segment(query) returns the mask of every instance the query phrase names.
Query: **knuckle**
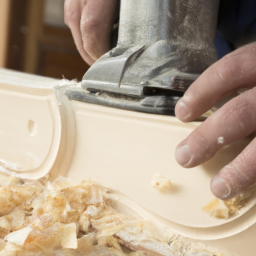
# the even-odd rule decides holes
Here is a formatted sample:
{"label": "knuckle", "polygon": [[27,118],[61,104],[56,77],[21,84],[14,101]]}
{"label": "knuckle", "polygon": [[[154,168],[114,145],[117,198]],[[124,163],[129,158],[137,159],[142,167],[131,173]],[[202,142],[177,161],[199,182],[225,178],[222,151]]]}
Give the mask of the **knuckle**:
{"label": "knuckle", "polygon": [[239,164],[234,161],[224,167],[220,172],[220,174],[224,179],[230,188],[231,190],[231,194],[236,195],[240,193],[244,188],[244,183],[242,187],[242,185],[244,178],[241,171],[241,167],[240,164]]}
{"label": "knuckle", "polygon": [[250,109],[255,108],[251,101],[249,100],[248,100],[246,96],[248,95],[242,95],[245,97],[238,97],[237,99],[236,106],[234,106],[234,111],[242,116],[243,116],[247,113],[249,113],[248,109],[249,110],[252,110]]}
{"label": "knuckle", "polygon": [[71,26],[78,22],[79,16],[79,8],[77,4],[73,5],[73,2],[69,0],[65,0],[64,9],[64,21],[67,26]]}
{"label": "knuckle", "polygon": [[77,50],[81,53],[85,50],[84,49],[83,45],[79,44],[76,45]]}
{"label": "knuckle", "polygon": [[83,43],[83,47],[85,50],[91,57],[96,58],[100,57],[98,53],[99,49],[98,48],[100,37],[103,35],[100,35],[100,24],[98,20],[96,19],[90,19],[88,20],[87,20],[81,24],[81,32]]}
{"label": "knuckle", "polygon": [[233,86],[234,81],[237,87],[241,87],[245,80],[250,80],[250,77],[256,77],[256,57],[255,59],[256,53],[256,44],[254,43],[241,48],[225,56],[218,62],[216,70],[216,74],[221,82],[221,83],[232,87]]}
{"label": "knuckle", "polygon": [[65,8],[64,17],[64,21],[67,26],[70,26],[73,22],[74,24],[74,19],[70,12],[66,9]]}
{"label": "knuckle", "polygon": [[255,103],[251,102],[246,95],[242,95],[244,96],[239,96],[232,102],[228,105],[227,104],[225,115],[224,113],[224,118],[226,123],[230,123],[229,127],[229,131],[231,132],[235,132],[238,130],[242,130],[242,131],[253,128],[256,124],[256,122],[253,117],[256,107]]}
{"label": "knuckle", "polygon": [[232,189],[233,193],[236,194],[240,193],[253,184],[256,180],[256,173],[254,168],[254,164],[253,167],[251,164],[247,163],[248,161],[247,157],[242,154],[240,154],[235,160],[221,170],[222,176],[224,176],[226,181]]}
{"label": "knuckle", "polygon": [[[251,122],[255,116],[256,106],[255,98],[256,94],[256,88],[254,88],[244,93],[237,97],[236,106],[234,107],[234,111],[241,116],[241,120],[243,120],[245,121],[249,119]],[[256,119],[255,121],[254,124],[256,121]]]}
{"label": "knuckle", "polygon": [[195,153],[194,157],[195,155],[196,162],[200,163],[204,163],[211,159],[215,154],[217,150],[216,146],[217,144],[212,145],[211,141],[202,129],[201,129],[194,131],[189,138],[189,144],[193,145],[193,152]]}
{"label": "knuckle", "polygon": [[81,22],[81,29],[82,37],[84,37],[90,35],[90,36],[96,34],[98,29],[100,26],[100,24],[98,20],[94,18],[91,18]]}
{"label": "knuckle", "polygon": [[220,60],[218,67],[216,70],[216,74],[222,84],[229,85],[230,85],[235,81],[233,80],[241,79],[240,73],[241,71],[241,64],[239,60],[238,61],[237,56],[229,55],[227,55]]}

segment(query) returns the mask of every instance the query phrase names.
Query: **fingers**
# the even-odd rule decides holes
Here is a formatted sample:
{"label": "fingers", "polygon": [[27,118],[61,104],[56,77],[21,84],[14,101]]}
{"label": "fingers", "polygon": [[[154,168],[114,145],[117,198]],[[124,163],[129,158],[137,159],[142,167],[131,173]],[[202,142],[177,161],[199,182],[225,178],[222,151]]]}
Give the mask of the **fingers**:
{"label": "fingers", "polygon": [[[250,134],[256,130],[256,88],[254,88],[237,97],[226,104],[197,128],[190,136],[178,145],[176,152],[176,158],[179,163],[185,167],[194,167],[210,159],[220,148],[244,137]],[[254,139],[248,147],[234,160],[228,165],[223,168],[211,181],[211,188],[216,197],[225,200],[232,198],[245,190],[256,182],[256,139]]]}
{"label": "fingers", "polygon": [[88,54],[94,61],[110,50],[110,36],[113,28],[113,24],[115,20],[117,4],[117,0],[88,0],[85,5],[82,11],[81,18],[81,22],[80,27],[83,44],[83,47]]}
{"label": "fingers", "polygon": [[224,105],[224,106],[211,116],[204,122],[183,141],[178,146],[176,150],[176,160],[181,165],[188,168],[196,166],[210,159],[220,148],[244,137],[256,130],[256,88],[253,88],[237,97]]}
{"label": "fingers", "polygon": [[218,102],[233,92],[244,87],[251,88],[255,86],[256,76],[256,43],[254,43],[241,48],[226,56],[206,70],[189,88],[182,99],[177,103],[175,111],[176,116],[182,121],[187,122],[191,121],[198,117],[207,111]]}
{"label": "fingers", "polygon": [[228,165],[223,168],[211,181],[211,187],[212,191],[215,195],[217,197],[223,200],[227,200],[232,198],[245,190],[256,182],[256,157],[255,159],[256,151],[256,139],[254,139],[240,155]]}
{"label": "fingers", "polygon": [[65,0],[64,10],[65,18],[65,22],[69,28],[70,28],[77,48],[84,61],[91,65],[95,62],[95,60],[91,58],[85,50],[83,46],[83,42],[81,33],[80,29],[81,11],[81,4],[80,0]]}

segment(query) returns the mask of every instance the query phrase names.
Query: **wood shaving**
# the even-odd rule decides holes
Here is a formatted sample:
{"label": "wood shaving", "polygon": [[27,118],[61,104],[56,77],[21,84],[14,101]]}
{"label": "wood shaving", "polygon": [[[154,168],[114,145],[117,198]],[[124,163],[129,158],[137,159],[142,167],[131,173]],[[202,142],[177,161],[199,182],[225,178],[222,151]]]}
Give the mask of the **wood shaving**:
{"label": "wood shaving", "polygon": [[71,185],[68,180],[61,177],[53,181],[43,179],[35,181],[10,179],[0,187],[0,256],[54,256],[58,255],[65,256],[97,255],[118,256],[177,256],[198,256],[202,255],[217,256],[227,256],[214,249],[210,249],[206,246],[174,234],[167,230],[161,230],[149,222],[144,221],[117,211],[112,207],[117,202],[112,200],[104,187],[92,181],[83,181],[77,186]]}
{"label": "wood shaving", "polygon": [[162,192],[167,191],[168,191],[172,188],[172,184],[170,180],[170,179],[163,177],[158,173],[154,175],[151,182],[152,187],[157,188],[158,190]]}
{"label": "wood shaving", "polygon": [[239,210],[245,206],[249,201],[251,197],[254,193],[255,192],[255,188],[251,188],[246,191],[229,200],[225,201],[216,198],[202,209],[203,211],[211,217],[216,218],[224,219],[228,219],[234,215],[238,214]]}

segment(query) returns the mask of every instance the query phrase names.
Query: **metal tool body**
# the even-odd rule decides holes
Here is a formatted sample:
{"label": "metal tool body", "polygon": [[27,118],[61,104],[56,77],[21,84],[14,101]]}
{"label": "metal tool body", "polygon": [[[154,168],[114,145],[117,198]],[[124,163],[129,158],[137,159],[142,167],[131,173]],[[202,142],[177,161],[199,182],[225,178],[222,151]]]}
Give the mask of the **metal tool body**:
{"label": "metal tool body", "polygon": [[67,91],[68,98],[87,102],[152,113],[167,114],[172,114],[177,101],[193,81],[207,68],[217,60],[216,52],[213,44],[217,20],[219,1],[215,0],[206,1],[202,0],[193,1],[187,0],[121,0],[119,32],[117,47],[104,55],[90,68],[83,78],[82,87],[92,93],[86,94],[81,91]]}

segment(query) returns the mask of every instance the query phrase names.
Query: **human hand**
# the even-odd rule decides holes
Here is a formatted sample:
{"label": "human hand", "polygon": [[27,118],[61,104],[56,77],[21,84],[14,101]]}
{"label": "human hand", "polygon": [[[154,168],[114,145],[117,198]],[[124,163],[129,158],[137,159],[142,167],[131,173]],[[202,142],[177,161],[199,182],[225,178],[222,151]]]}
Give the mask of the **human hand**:
{"label": "human hand", "polygon": [[115,20],[115,16],[117,5],[117,0],[65,0],[64,11],[65,17],[65,21],[66,25],[70,28],[77,48],[80,54],[85,61],[90,65],[91,65],[101,56],[105,53],[110,50],[110,36],[113,26]]}
{"label": "human hand", "polygon": [[[227,103],[205,121],[183,141],[177,146],[176,153],[176,159],[179,164],[187,168],[194,167],[212,158],[216,152],[224,146],[240,139],[256,131],[256,43],[252,43],[229,54],[214,64],[209,68],[192,84],[183,97],[177,104],[175,111],[176,115],[181,121],[186,122],[192,121],[207,111],[217,103],[233,92],[237,91],[243,88],[249,88],[249,90],[236,97]],[[214,176],[211,182],[211,189],[215,196],[223,200],[228,200],[243,191],[256,182],[256,139],[254,139],[234,160],[223,168],[218,174]],[[224,137],[223,144],[217,143],[218,138]]]}

